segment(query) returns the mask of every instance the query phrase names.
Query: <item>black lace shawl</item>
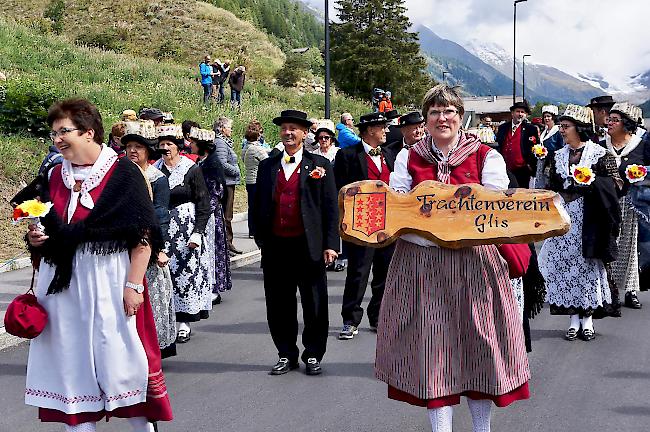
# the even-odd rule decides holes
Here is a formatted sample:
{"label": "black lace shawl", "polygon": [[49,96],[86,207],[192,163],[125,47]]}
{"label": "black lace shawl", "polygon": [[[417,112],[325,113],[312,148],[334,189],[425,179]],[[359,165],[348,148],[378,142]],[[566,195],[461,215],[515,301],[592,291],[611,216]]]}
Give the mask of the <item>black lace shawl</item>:
{"label": "black lace shawl", "polygon": [[[117,166],[87,218],[82,221],[70,224],[64,222],[54,210],[40,220],[49,238],[41,247],[29,249],[48,263],[56,267],[55,274],[48,288],[47,294],[59,293],[68,288],[72,277],[74,254],[80,249],[99,255],[107,255],[130,250],[141,244],[150,244],[152,251],[150,263],[153,263],[162,247],[162,240],[153,205],[146,186],[146,180],[138,167],[126,157],[117,161]],[[43,173],[12,199],[13,204],[38,197],[44,202],[50,201],[48,179],[47,173]]]}

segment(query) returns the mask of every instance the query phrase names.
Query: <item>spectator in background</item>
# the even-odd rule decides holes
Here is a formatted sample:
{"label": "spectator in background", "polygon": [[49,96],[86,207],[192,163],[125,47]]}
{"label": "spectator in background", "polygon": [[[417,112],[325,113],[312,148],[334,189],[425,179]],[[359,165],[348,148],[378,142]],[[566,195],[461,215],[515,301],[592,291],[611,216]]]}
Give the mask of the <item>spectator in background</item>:
{"label": "spectator in background", "polygon": [[319,144],[316,140],[316,131],[318,128],[318,123],[319,125],[318,119],[314,118],[310,118],[311,126],[308,131],[307,135],[304,142],[304,149],[310,152],[313,152],[319,148]]}
{"label": "spectator in background", "polygon": [[122,111],[121,117],[121,121],[137,121],[137,113],[133,110],[129,109]]}
{"label": "spectator in background", "polygon": [[113,125],[109,134],[107,145],[111,148],[120,156],[124,156],[124,151],[123,146],[121,140],[125,133],[126,127],[125,122],[118,122]]}
{"label": "spectator in background", "polygon": [[205,105],[209,104],[212,92],[213,74],[214,76],[213,70],[211,64],[211,59],[209,55],[206,55],[203,62],[200,63],[201,84],[203,88],[203,101]]}
{"label": "spectator in background", "polygon": [[384,113],[393,110],[393,105],[391,99],[391,92],[387,90],[384,94],[382,101],[379,104],[379,112],[383,112]]}
{"label": "spectator in background", "polygon": [[226,81],[229,77],[230,71],[230,62],[231,61],[227,60],[222,64],[218,58],[213,65],[213,72],[215,72],[215,76],[213,76],[213,81],[218,87],[217,102],[221,104],[225,100],[225,96],[224,87]]}
{"label": "spectator in background", "polygon": [[[264,130],[262,124],[255,117],[247,126],[244,132],[244,134],[249,127],[254,127],[258,129],[260,134],[257,140],[256,140],[259,145],[267,151],[267,153],[271,151],[271,148],[269,144],[265,142],[263,132],[264,134]],[[245,136],[242,139],[242,149],[241,147],[242,154],[245,152],[249,143]]]}
{"label": "spectator in background", "polygon": [[346,112],[341,115],[340,123],[336,127],[338,134],[338,141],[340,148],[343,148],[353,146],[361,142],[361,138],[353,131],[354,120],[353,116],[349,113]]}
{"label": "spectator in background", "polygon": [[141,120],[152,120],[156,126],[158,126],[163,123],[164,118],[164,114],[160,109],[156,108],[143,108],[140,112],[139,116]]}
{"label": "spectator in background", "polygon": [[226,234],[228,249],[232,254],[240,254],[243,252],[235,248],[233,241],[233,233],[232,226],[235,186],[240,183],[240,169],[238,163],[238,159],[233,147],[232,134],[232,120],[226,117],[219,117],[212,127],[216,134],[215,143],[215,151],[224,169],[226,184],[226,199],[224,209],[224,215],[226,230]]}
{"label": "spectator in background", "polygon": [[231,107],[233,110],[236,106],[239,110],[241,107],[241,93],[243,89],[245,82],[246,70],[244,66],[238,66],[230,75],[229,80],[229,84],[231,91]]}
{"label": "spectator in background", "polygon": [[190,133],[192,128],[201,128],[197,122],[189,120],[184,120],[181,125],[183,137],[183,142],[182,147],[178,150],[180,150],[181,155],[187,157],[196,163],[199,155],[193,153],[191,149],[191,144]]}
{"label": "spectator in background", "polygon": [[334,124],[331,120],[326,119],[319,123],[318,128],[315,133],[316,141],[319,147],[312,153],[326,157],[333,165],[336,154],[339,149],[336,145],[337,141],[333,130]]}
{"label": "spectator in background", "polygon": [[254,197],[255,197],[257,174],[259,162],[269,157],[268,150],[263,147],[258,140],[260,136],[260,131],[253,121],[248,126],[245,135],[245,139],[248,143],[247,147],[243,155],[245,170],[245,176],[248,201],[248,220],[249,238],[254,238],[256,227],[254,221],[254,216],[256,209],[254,208],[255,202]]}

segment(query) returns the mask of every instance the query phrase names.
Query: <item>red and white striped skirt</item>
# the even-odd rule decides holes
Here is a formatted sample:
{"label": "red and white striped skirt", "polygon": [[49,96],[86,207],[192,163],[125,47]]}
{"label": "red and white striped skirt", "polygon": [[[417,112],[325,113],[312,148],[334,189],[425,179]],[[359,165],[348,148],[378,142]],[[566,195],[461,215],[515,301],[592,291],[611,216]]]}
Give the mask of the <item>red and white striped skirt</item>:
{"label": "red and white striped skirt", "polygon": [[429,408],[455,404],[462,394],[475,399],[491,399],[499,406],[504,406],[515,400],[528,398],[528,381],[530,377],[521,319],[509,279],[507,265],[494,245],[473,247],[456,250],[433,247],[424,247],[399,239],[388,272],[379,320],[375,369],[376,377],[389,385],[389,397]]}

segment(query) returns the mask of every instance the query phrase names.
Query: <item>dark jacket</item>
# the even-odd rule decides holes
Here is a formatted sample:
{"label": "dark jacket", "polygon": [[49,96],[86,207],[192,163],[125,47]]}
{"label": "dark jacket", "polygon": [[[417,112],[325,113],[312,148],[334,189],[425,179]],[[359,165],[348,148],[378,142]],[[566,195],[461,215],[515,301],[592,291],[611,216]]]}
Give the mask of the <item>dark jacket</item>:
{"label": "dark jacket", "polygon": [[245,82],[245,72],[235,70],[230,74],[229,79],[229,86],[240,93],[243,89]]}
{"label": "dark jacket", "polygon": [[[334,174],[338,191],[345,185],[358,181],[368,180],[368,164],[363,143],[360,143],[354,146],[345,148],[338,151],[335,158],[334,169]],[[394,170],[395,153],[382,146],[381,149],[386,164],[391,172]]]}
{"label": "dark jacket", "polygon": [[[323,251],[329,249],[338,251],[340,242],[338,232],[338,209],[337,194],[332,167],[326,158],[303,151],[303,157],[300,165],[300,200],[302,219],[305,230],[305,235],[309,250],[310,256],[313,261],[323,261]],[[257,175],[254,211],[252,215],[255,221],[253,234],[256,242],[262,249],[264,254],[264,246],[272,235],[275,210],[274,194],[278,175],[285,175],[281,172],[281,160],[283,153],[279,153],[260,162]],[[308,176],[317,167],[323,167],[326,171],[325,176],[320,179],[314,179]],[[270,253],[297,253],[297,251],[273,251]]]}
{"label": "dark jacket", "polygon": [[[211,209],[213,213],[215,209],[214,201],[218,201],[225,205],[227,198],[226,180],[225,177],[224,169],[215,150],[213,150],[208,154],[206,158],[199,163],[202,172],[210,193],[211,194]],[[212,196],[214,193],[217,196]]]}
{"label": "dark jacket", "polygon": [[[535,145],[540,143],[539,131],[537,127],[526,121],[524,121],[521,126],[521,138],[520,142],[522,155],[533,175],[536,171],[537,163],[537,159],[533,153],[532,148]],[[496,136],[497,148],[498,151],[503,154],[503,145],[505,144],[507,135],[512,127],[512,122],[510,121],[499,125]]]}

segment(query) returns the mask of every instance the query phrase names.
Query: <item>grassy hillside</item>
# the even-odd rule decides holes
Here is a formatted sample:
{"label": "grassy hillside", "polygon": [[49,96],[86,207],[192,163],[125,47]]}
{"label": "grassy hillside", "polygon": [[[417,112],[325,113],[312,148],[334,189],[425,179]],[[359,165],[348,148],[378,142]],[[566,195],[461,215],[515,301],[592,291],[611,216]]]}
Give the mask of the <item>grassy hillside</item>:
{"label": "grassy hillside", "polygon": [[[282,109],[295,108],[304,110],[314,117],[321,117],[323,112],[323,96],[314,94],[300,96],[297,91],[265,82],[252,80],[246,86],[243,95],[243,108],[241,112],[233,112],[226,105],[206,109],[200,103],[202,91],[196,80],[195,68],[149,58],[144,58],[72,45],[66,37],[47,35],[0,19],[0,70],[7,75],[9,81],[19,80],[27,82],[35,80],[44,83],[60,97],[78,96],[88,98],[100,107],[106,127],[110,126],[124,109],[138,109],[143,106],[155,106],[167,111],[172,111],[178,121],[192,118],[208,128],[218,116],[225,115],[234,119],[234,141],[239,147],[245,126],[254,116],[263,123],[268,141],[274,142],[278,140],[277,128],[271,121]],[[32,138],[0,135],[0,194],[3,198],[0,203],[0,240],[6,247],[0,249],[0,258],[11,256],[22,247],[19,229],[8,227],[10,213],[7,201],[20,187],[20,182],[31,180],[39,162],[46,153],[48,144]],[[358,116],[370,109],[366,104],[335,94],[332,98],[332,118],[336,119],[341,112],[348,111]]]}
{"label": "grassy hillside", "polygon": [[104,48],[119,52],[160,59],[168,59],[187,65],[197,65],[206,53],[223,60],[228,58],[239,64],[245,64],[251,71],[251,75],[260,78],[270,78],[283,63],[284,55],[278,47],[273,44],[265,33],[255,28],[253,24],[238,19],[232,13],[209,4],[192,0],[144,0],[136,2],[128,2],[117,0],[3,0],[0,4],[0,16],[13,19],[38,31],[59,33],[68,40],[80,44]]}
{"label": "grassy hillside", "polygon": [[318,47],[324,39],[324,27],[311,12],[307,11],[305,6],[295,0],[206,0],[219,7],[233,12],[237,17],[250,22],[274,37],[277,42],[283,49],[287,49],[312,46]]}

